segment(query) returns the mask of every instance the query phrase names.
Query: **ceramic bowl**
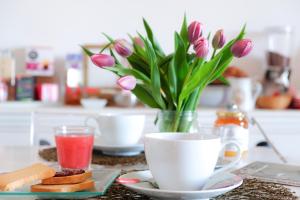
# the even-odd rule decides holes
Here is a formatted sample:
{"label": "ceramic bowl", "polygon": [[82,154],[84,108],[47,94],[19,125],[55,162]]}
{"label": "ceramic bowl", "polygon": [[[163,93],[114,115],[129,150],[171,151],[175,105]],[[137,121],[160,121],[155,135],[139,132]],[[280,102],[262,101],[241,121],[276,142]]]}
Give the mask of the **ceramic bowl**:
{"label": "ceramic bowl", "polygon": [[228,101],[228,96],[229,88],[228,86],[218,85],[208,85],[203,91],[201,95],[199,105],[200,103],[200,107],[221,107],[226,105]]}
{"label": "ceramic bowl", "polygon": [[289,95],[279,95],[277,96],[262,96],[258,97],[257,101],[256,103],[258,108],[269,109],[284,109],[288,108],[291,103],[292,99],[293,98]]}
{"label": "ceramic bowl", "polygon": [[106,106],[107,102],[107,100],[105,99],[88,98],[87,98],[83,99],[80,100],[82,106],[87,109],[101,109]]}

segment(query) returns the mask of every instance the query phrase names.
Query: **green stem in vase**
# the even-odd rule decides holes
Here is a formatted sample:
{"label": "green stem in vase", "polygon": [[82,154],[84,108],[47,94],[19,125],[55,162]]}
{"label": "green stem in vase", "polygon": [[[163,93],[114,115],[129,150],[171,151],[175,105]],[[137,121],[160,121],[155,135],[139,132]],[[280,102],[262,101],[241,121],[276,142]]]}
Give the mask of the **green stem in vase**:
{"label": "green stem in vase", "polygon": [[175,116],[174,122],[171,130],[173,132],[178,132],[179,131],[178,128],[180,121],[180,111],[176,111]]}

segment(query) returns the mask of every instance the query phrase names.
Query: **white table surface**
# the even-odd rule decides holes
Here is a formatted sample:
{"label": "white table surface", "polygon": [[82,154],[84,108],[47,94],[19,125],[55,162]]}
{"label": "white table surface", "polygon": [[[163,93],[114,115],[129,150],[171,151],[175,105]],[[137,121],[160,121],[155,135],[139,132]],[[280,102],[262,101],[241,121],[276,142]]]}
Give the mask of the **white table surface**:
{"label": "white table surface", "polygon": [[[22,168],[34,163],[39,162],[48,163],[40,158],[38,154],[39,148],[37,147],[33,147],[21,146],[17,147],[9,146],[0,146],[0,156],[1,160],[0,165],[0,172],[6,172]],[[248,160],[242,165],[255,161],[261,161],[270,162],[281,163],[281,162],[274,152],[269,148],[261,147],[262,148],[257,148],[249,150]],[[300,158],[297,160],[293,158],[291,162],[288,156],[287,159],[289,164],[300,165]],[[295,191],[298,197],[300,197],[300,188],[290,187],[294,191]]]}

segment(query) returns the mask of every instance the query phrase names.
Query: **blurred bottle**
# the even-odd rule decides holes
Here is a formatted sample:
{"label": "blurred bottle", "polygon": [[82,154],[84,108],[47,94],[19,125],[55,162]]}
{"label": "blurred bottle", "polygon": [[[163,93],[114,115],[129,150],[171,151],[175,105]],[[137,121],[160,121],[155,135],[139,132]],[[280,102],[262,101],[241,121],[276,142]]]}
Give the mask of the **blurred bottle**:
{"label": "blurred bottle", "polygon": [[11,51],[7,49],[3,50],[0,50],[0,101],[14,100],[15,98],[15,86],[16,82],[15,78],[16,74],[15,59],[13,56]]}
{"label": "blurred bottle", "polygon": [[7,101],[8,99],[8,88],[6,82],[4,81],[0,78],[0,102]]}
{"label": "blurred bottle", "polygon": [[15,67],[15,60],[10,50],[6,49],[7,50],[0,50],[0,77],[4,79],[10,80],[10,84],[13,85],[15,85],[15,74],[16,76]]}
{"label": "blurred bottle", "polygon": [[66,71],[66,79],[65,100],[65,104],[72,105],[79,105],[82,94],[81,90],[82,80],[82,67],[83,69],[82,59],[83,59],[81,54],[68,54],[66,57],[66,63],[65,61]]}
{"label": "blurred bottle", "polygon": [[271,27],[266,30],[267,35],[268,39],[268,47],[266,56],[267,58],[267,70],[265,74],[264,89],[264,95],[272,95],[275,93],[286,93],[290,85],[291,65],[291,61],[292,47],[293,39],[292,28],[288,26],[279,26],[277,27]]}

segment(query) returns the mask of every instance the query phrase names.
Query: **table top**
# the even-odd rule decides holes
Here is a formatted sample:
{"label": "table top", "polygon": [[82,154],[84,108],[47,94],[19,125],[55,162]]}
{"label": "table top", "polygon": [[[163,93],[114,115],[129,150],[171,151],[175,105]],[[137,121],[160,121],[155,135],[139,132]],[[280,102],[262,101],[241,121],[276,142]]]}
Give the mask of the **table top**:
{"label": "table top", "polygon": [[[0,172],[6,172],[16,170],[27,166],[34,163],[38,162],[49,163],[39,157],[38,152],[40,149],[40,147],[34,146],[28,147],[30,146],[0,146],[0,157],[2,160],[0,167]],[[278,163],[282,163],[280,160],[272,150],[272,149],[264,147],[250,149],[249,154],[247,160],[241,163],[241,166],[254,161],[261,161]],[[300,188],[292,187],[288,187],[291,188],[300,198]],[[300,165],[300,157],[298,161],[294,159],[291,164],[295,164]],[[288,157],[287,159],[290,164]]]}

